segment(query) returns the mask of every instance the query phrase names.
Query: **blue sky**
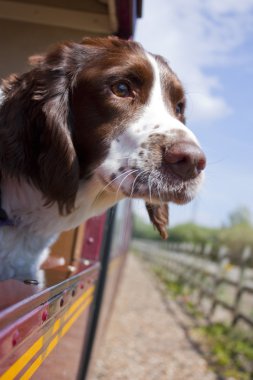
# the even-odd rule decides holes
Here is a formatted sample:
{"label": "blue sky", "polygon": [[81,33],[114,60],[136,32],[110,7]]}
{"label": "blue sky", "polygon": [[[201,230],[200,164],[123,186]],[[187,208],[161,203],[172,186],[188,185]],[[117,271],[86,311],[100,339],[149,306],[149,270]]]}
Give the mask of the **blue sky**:
{"label": "blue sky", "polygon": [[[171,206],[171,225],[192,220],[196,222],[211,226],[218,226],[226,222],[229,213],[240,206],[248,206],[253,216],[253,0],[179,0],[175,1],[161,0],[144,0],[143,19],[138,21],[135,39],[143,44],[147,50],[165,56],[182,81],[186,90],[188,103],[187,118],[187,125],[194,131],[206,153],[208,161],[205,183],[197,199],[187,206]],[[136,201],[135,208],[140,215],[146,215],[141,201]]]}

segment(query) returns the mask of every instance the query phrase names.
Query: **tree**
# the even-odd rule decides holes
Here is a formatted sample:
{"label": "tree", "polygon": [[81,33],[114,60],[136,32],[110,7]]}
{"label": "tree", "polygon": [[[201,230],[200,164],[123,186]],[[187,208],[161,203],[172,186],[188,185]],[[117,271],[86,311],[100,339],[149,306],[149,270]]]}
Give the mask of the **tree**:
{"label": "tree", "polygon": [[251,224],[251,213],[248,207],[244,206],[240,206],[229,214],[228,219],[228,226],[231,227],[238,225],[245,225],[250,226]]}

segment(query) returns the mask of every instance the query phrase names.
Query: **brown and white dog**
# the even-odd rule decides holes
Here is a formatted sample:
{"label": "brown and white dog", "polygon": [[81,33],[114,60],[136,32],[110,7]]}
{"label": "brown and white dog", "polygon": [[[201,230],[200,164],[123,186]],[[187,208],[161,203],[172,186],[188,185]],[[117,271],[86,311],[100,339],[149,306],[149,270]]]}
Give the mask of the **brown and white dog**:
{"label": "brown and white dog", "polygon": [[23,278],[33,274],[45,257],[43,252],[56,238],[59,233],[77,226],[85,220],[100,213],[125,197],[144,199],[152,222],[165,239],[168,215],[167,202],[186,203],[194,197],[202,181],[205,158],[194,135],[184,124],[185,95],[180,81],[162,57],[147,53],[138,43],[112,38],[86,38],[80,43],[68,42],[55,46],[47,55],[31,57],[32,69],[27,73],[4,80],[1,88],[0,125],[0,170],[1,176],[2,210],[8,222],[0,228],[0,278]]}

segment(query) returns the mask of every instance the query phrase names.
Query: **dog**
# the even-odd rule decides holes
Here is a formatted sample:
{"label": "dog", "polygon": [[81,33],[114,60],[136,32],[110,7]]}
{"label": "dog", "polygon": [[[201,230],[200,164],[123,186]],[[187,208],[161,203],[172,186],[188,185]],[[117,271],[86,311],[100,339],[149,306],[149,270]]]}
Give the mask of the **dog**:
{"label": "dog", "polygon": [[57,45],[44,55],[30,57],[31,70],[21,75],[13,75],[2,81],[0,101],[0,170],[1,176],[0,279],[32,277],[47,254],[47,249],[62,231],[72,229],[91,217],[100,214],[120,200],[127,197],[144,199],[151,221],[163,237],[167,238],[168,202],[183,204],[190,201],[197,193],[203,178],[206,159],[195,136],[185,125],[185,95],[181,82],[163,57],[147,53],[138,42],[122,40],[116,37],[102,38],[85,38],[81,43],[65,42]]}

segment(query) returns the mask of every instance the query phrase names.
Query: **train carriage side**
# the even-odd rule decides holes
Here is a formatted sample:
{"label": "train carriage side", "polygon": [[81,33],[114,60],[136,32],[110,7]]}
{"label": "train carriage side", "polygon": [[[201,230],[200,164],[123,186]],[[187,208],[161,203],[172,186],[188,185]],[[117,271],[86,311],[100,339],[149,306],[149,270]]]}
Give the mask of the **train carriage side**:
{"label": "train carriage side", "polygon": [[[103,215],[91,219],[76,229],[63,233],[52,248],[50,256],[40,269],[42,282],[28,277],[24,282],[13,279],[0,281],[0,380],[23,379],[88,379],[112,309],[126,256],[131,228],[131,210],[129,201],[123,201]],[[23,2],[0,2],[0,22],[1,28],[0,45],[5,52],[0,63],[0,73],[2,78],[11,72],[21,72],[26,70],[26,58],[35,52],[42,51],[49,45],[57,41],[67,39],[79,40],[85,35],[102,35],[115,34],[127,39],[133,35],[136,18],[141,14],[141,0],[89,0],[82,2],[75,0],[71,2],[54,0],[30,0]]]}

